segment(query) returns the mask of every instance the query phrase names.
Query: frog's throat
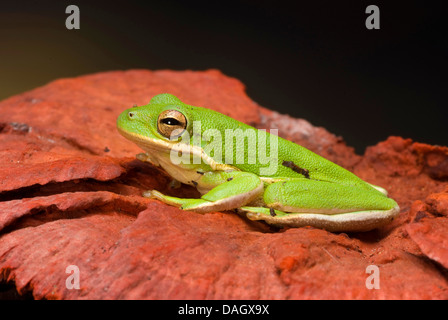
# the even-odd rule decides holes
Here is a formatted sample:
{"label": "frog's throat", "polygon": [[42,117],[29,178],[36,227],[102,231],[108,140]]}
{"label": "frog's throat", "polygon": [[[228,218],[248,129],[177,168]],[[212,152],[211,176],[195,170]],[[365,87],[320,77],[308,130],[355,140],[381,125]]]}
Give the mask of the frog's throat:
{"label": "frog's throat", "polygon": [[216,161],[211,157],[205,153],[203,149],[197,146],[176,142],[178,141],[166,141],[159,139],[155,139],[145,136],[141,135],[131,132],[123,130],[119,128],[119,132],[125,137],[137,144],[141,148],[148,153],[159,152],[171,153],[170,152],[178,153],[180,152],[189,154],[193,156],[200,157],[204,163],[210,166],[213,171],[241,171],[238,168],[227,164],[220,163]]}

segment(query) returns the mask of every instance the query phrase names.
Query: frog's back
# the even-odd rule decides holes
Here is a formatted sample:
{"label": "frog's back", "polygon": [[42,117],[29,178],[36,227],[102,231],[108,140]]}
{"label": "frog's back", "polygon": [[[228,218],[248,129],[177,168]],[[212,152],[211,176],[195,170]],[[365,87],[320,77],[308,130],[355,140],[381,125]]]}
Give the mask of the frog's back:
{"label": "frog's back", "polygon": [[[205,108],[185,105],[189,110],[193,119],[200,119],[200,126],[202,136],[206,132],[216,132],[220,137],[221,141],[215,145],[221,145],[221,154],[211,156],[219,162],[228,164],[236,167],[240,170],[272,178],[302,178],[339,183],[371,190],[372,186],[347,170],[301,146],[285,139],[272,135],[268,132],[261,132],[255,128],[213,110]],[[267,174],[260,173],[262,169],[273,165],[269,161],[276,161],[275,170]],[[237,142],[243,138],[245,143]],[[274,145],[277,144],[277,152]]]}
{"label": "frog's back", "polygon": [[[246,141],[242,150],[234,138],[232,149],[223,148],[223,160],[225,160],[225,153],[232,152],[233,163],[227,163],[235,166],[243,171],[250,172],[263,176],[260,172],[260,168],[266,168],[273,165],[262,160],[261,157],[271,158],[267,161],[277,161],[276,167],[275,171],[265,176],[274,178],[278,177],[295,178],[304,178],[338,183],[355,186],[371,190],[371,185],[367,183],[352,173],[317,154],[291,141],[272,135],[268,132],[264,132],[260,135],[258,130],[248,125],[242,123],[229,117],[225,117],[225,121],[220,124],[223,128],[233,130],[240,129],[244,132],[245,130],[255,132],[251,134],[247,133],[243,136]],[[256,136],[256,147],[251,150],[248,141],[247,136]],[[236,161],[237,155],[243,155],[244,161],[240,162]],[[223,146],[226,146],[225,141],[228,136],[223,132]],[[251,156],[256,158],[255,164],[249,160]],[[277,152],[276,152],[275,144],[277,144]]]}

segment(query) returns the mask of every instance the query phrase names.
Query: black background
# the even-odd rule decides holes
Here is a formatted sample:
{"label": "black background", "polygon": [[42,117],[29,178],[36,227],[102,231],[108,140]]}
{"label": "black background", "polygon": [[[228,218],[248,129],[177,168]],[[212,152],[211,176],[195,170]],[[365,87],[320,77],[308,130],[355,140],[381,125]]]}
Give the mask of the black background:
{"label": "black background", "polygon": [[[116,2],[94,1],[28,1],[19,0],[0,3],[0,99],[29,90],[61,77],[69,77],[102,71],[134,68],[191,70],[219,69],[225,74],[239,79],[246,85],[248,95],[262,106],[308,120],[315,125],[325,127],[331,132],[341,136],[361,154],[367,145],[373,145],[391,135],[397,135],[432,144],[448,145],[447,110],[445,96],[447,92],[448,14],[444,1],[287,1],[125,1]],[[67,30],[65,26],[65,8],[72,3],[80,8],[81,30]],[[366,7],[372,3],[380,8],[380,30],[369,30],[365,27]]]}

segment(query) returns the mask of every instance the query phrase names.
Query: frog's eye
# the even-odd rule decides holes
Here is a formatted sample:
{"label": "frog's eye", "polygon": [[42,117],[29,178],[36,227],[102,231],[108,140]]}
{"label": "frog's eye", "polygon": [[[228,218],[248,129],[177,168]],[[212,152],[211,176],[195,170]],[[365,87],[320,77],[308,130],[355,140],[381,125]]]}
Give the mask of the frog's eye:
{"label": "frog's eye", "polygon": [[186,129],[187,123],[186,117],[180,112],[176,110],[165,110],[159,115],[158,120],[158,132],[165,137],[170,139],[174,139],[180,136],[184,131]]}

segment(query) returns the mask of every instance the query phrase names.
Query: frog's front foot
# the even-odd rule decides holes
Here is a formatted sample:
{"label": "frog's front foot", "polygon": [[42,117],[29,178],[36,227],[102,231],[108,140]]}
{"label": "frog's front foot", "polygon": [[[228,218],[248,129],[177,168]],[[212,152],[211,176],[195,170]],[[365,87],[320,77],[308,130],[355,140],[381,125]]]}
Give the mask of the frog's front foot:
{"label": "frog's front foot", "polygon": [[[143,191],[143,196],[152,199],[156,199],[162,202],[179,208],[185,210],[193,210],[201,206],[210,202],[205,200],[199,199],[189,199],[173,197],[165,195],[158,191],[154,190],[149,190],[144,192]],[[199,213],[204,213],[204,211],[202,212],[199,211]]]}

